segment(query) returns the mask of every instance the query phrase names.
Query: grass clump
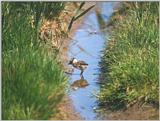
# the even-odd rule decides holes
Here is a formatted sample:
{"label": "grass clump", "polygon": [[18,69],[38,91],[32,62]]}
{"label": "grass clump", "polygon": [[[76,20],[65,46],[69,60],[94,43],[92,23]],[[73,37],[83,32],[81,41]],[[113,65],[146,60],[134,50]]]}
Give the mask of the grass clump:
{"label": "grass clump", "polygon": [[110,18],[116,18],[117,15],[123,18],[119,21],[111,21],[113,28],[113,30],[109,38],[107,47],[105,48],[104,52],[102,68],[104,72],[105,84],[101,86],[100,95],[99,99],[101,104],[105,105],[109,108],[113,110],[131,106],[134,102],[141,102],[142,104],[147,103],[151,103],[159,104],[159,96],[158,65],[158,56],[159,36],[158,32],[159,27],[158,2],[125,2],[122,6],[128,8],[123,11],[120,8],[120,15],[118,12]]}
{"label": "grass clump", "polygon": [[54,53],[50,52],[46,52],[45,46],[39,41],[38,36],[38,31],[40,23],[45,13],[45,9],[48,5],[58,13],[53,16],[56,16],[63,8],[62,2],[49,4],[40,2],[2,2],[2,120],[35,119],[47,119],[56,112],[56,106],[60,101],[64,94],[66,82],[66,78],[58,61]]}

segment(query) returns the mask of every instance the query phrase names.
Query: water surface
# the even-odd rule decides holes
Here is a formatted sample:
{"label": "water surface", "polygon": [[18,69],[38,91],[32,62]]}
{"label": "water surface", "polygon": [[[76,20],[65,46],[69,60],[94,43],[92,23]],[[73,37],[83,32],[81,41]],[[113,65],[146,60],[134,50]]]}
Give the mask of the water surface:
{"label": "water surface", "polygon": [[[83,75],[85,80],[87,80],[89,84],[90,85],[84,88],[81,88],[75,91],[75,90],[70,89],[69,95],[73,102],[73,104],[77,112],[81,114],[81,116],[87,120],[90,120],[97,119],[97,115],[95,111],[93,110],[97,105],[97,100],[95,96],[92,95],[95,94],[99,91],[99,86],[96,82],[98,81],[99,67],[100,58],[102,53],[101,52],[104,46],[105,41],[105,37],[101,32],[102,26],[97,15],[98,15],[100,15],[103,20],[103,22],[107,22],[109,18],[113,12],[113,2],[96,2],[96,6],[94,10],[88,14],[84,21],[83,25],[77,30],[73,38],[73,42],[70,46],[70,50],[69,54],[70,58],[74,57],[78,59],[79,60],[83,60],[89,64],[88,68],[85,70]],[[69,83],[71,84],[75,81],[81,79],[80,74],[79,76],[80,71],[76,69],[74,69],[74,71],[70,78]],[[98,9],[100,10],[97,14],[96,10]]]}

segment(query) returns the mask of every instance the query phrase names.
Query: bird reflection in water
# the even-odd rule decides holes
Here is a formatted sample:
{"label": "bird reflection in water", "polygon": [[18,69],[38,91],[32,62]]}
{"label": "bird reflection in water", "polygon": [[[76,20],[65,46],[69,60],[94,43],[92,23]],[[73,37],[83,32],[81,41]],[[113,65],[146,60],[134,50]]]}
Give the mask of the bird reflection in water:
{"label": "bird reflection in water", "polygon": [[84,88],[89,85],[87,81],[87,79],[86,81],[82,75],[80,79],[75,81],[71,84],[71,88],[74,90],[76,90],[80,88]]}

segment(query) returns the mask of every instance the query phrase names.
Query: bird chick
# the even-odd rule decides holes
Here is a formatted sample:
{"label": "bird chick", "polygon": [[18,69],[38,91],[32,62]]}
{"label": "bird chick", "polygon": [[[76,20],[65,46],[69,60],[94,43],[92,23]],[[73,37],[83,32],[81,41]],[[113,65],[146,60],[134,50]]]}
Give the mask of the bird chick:
{"label": "bird chick", "polygon": [[81,75],[82,76],[84,71],[88,66],[88,64],[86,62],[81,60],[79,62],[77,59],[73,58],[69,61],[69,65],[71,65],[75,68],[81,70],[80,76]]}

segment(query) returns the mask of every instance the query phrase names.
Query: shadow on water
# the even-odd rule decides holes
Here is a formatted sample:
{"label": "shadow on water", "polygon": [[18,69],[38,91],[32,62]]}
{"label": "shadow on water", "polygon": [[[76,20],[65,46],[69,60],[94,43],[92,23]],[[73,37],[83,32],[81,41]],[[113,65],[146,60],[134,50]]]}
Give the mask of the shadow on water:
{"label": "shadow on water", "polygon": [[80,71],[76,69],[74,71],[70,78],[69,82],[71,86],[70,90],[69,95],[73,102],[74,108],[75,106],[76,111],[80,113],[82,117],[88,120],[98,119],[96,112],[94,110],[95,107],[97,107],[97,99],[95,95],[98,93],[99,89],[99,84],[95,82],[99,82],[98,77],[100,72],[99,68],[99,64],[101,56],[101,52],[103,49],[105,41],[105,36],[103,35],[101,30],[105,29],[105,25],[109,18],[113,12],[113,8],[114,2],[96,2],[96,6],[94,10],[85,17],[83,25],[82,25],[76,32],[73,38],[73,43],[70,44],[70,49],[69,54],[70,58],[74,57],[80,60],[86,61],[89,64],[87,69],[84,71],[83,76],[85,77],[80,77],[80,75],[75,73],[80,73]]}

